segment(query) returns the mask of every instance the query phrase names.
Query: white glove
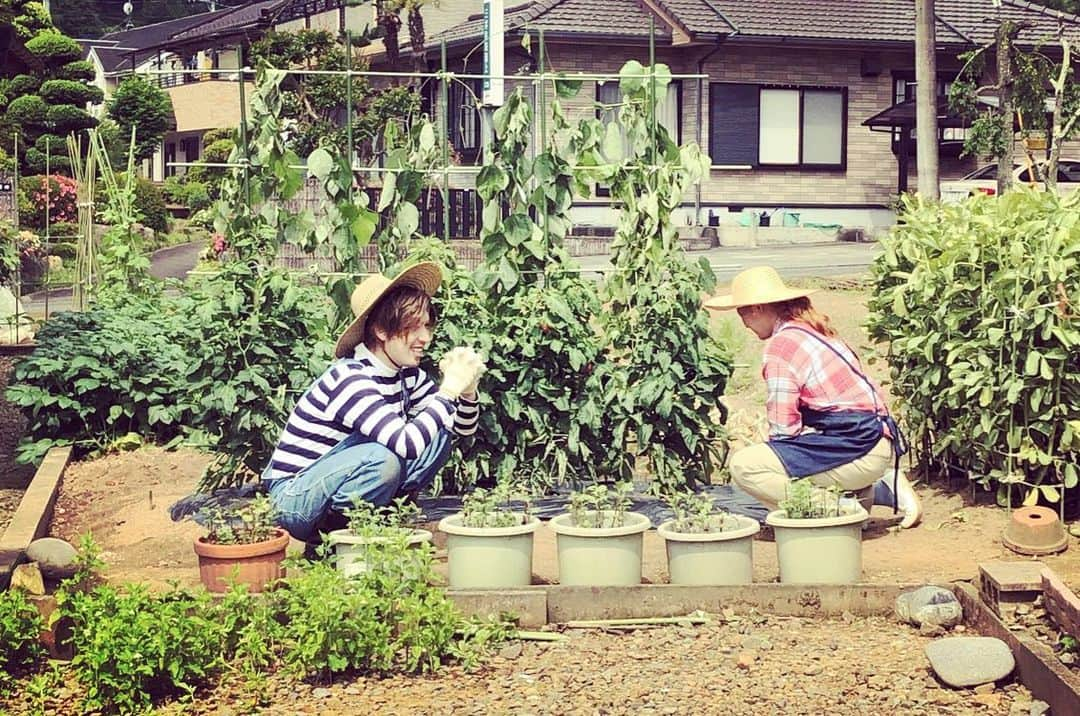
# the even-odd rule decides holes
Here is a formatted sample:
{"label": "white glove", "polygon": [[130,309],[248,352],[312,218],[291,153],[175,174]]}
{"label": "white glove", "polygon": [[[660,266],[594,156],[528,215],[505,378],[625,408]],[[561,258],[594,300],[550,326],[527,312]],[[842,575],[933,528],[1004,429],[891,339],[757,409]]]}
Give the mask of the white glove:
{"label": "white glove", "polygon": [[456,399],[464,393],[471,393],[475,392],[479,377],[485,369],[482,357],[471,348],[463,347],[456,347],[443,356],[440,362],[440,366],[443,376],[439,391],[452,399]]}

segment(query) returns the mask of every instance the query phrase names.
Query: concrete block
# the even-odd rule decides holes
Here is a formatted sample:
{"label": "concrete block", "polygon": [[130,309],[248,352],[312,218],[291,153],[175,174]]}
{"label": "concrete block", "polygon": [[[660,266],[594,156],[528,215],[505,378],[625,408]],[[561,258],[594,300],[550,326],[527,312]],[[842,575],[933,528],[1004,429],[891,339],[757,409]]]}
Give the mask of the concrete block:
{"label": "concrete block", "polygon": [[995,560],[979,564],[979,591],[983,600],[994,612],[1000,616],[1013,610],[1017,604],[1033,602],[1042,591],[1042,572],[1045,566],[1039,561],[1015,561]]}
{"label": "concrete block", "polygon": [[467,616],[485,617],[507,613],[514,615],[518,627],[531,629],[546,625],[548,621],[547,591],[544,586],[510,590],[448,590],[447,594],[459,609]]}

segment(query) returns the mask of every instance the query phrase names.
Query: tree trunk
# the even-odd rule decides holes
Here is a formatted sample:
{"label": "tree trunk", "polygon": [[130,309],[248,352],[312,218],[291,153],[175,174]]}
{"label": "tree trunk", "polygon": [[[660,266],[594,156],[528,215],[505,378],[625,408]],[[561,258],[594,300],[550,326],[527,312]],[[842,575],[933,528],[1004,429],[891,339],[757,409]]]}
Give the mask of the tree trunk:
{"label": "tree trunk", "polygon": [[997,163],[997,192],[999,196],[1008,191],[1012,182],[1014,146],[1014,119],[1012,65],[1012,42],[1017,30],[1015,23],[1008,21],[1002,21],[997,30],[996,54],[999,94],[999,116],[1001,134],[1004,140],[1004,147]]}
{"label": "tree trunk", "polygon": [[928,200],[939,200],[939,178],[938,143],[936,49],[934,0],[916,0],[916,40],[915,51],[916,73],[916,114],[918,193]]}

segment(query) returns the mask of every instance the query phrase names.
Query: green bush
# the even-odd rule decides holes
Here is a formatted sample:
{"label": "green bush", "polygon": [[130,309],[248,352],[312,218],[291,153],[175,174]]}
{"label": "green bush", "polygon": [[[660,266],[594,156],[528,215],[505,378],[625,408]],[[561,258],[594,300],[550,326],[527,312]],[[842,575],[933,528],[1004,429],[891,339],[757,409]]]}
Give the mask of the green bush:
{"label": "green bush", "polygon": [[[71,222],[56,222],[50,224],[49,229],[50,239],[55,242],[62,242],[66,241],[74,243],[77,238],[79,229],[77,223]],[[63,258],[69,258],[60,254],[54,250],[52,255],[57,255]],[[71,257],[75,257],[72,252]],[[53,249],[57,248],[54,244]]]}
{"label": "green bush", "polygon": [[69,242],[57,242],[50,247],[49,254],[60,258],[66,261],[75,259],[77,252],[77,244]]}
{"label": "green bush", "polygon": [[170,202],[184,206],[194,211],[208,207],[211,202],[206,183],[199,181],[190,181],[186,176],[182,177],[173,176],[166,179],[162,187],[163,194]]}
{"label": "green bush", "polygon": [[36,666],[45,657],[45,651],[39,640],[44,627],[44,623],[38,611],[27,599],[23,592],[19,590],[0,591],[0,695],[9,691],[17,675]]}
{"label": "green bush", "polygon": [[136,182],[135,195],[135,206],[142,216],[141,223],[157,232],[164,232],[168,231],[169,216],[164,197],[162,191],[153,183],[145,178],[139,177]]}
{"label": "green bush", "polygon": [[71,132],[90,128],[96,125],[97,120],[82,109],[73,105],[64,104],[49,106],[47,112],[47,120],[53,127],[57,131],[65,134]]}
{"label": "green bush", "polygon": [[66,64],[60,69],[60,76],[65,79],[89,81],[95,79],[95,71],[92,63],[87,60],[77,60]]}
{"label": "green bush", "polygon": [[905,202],[899,225],[882,242],[883,251],[872,267],[876,288],[869,304],[868,326],[871,338],[888,344],[893,394],[899,397],[903,417],[921,467],[934,472],[959,472],[987,489],[998,488],[998,500],[1017,499],[1059,501],[1061,484],[1070,489],[1077,484],[1080,447],[1080,329],[1076,324],[1080,295],[1080,193],[1062,198],[1053,193],[1019,189],[998,198],[979,197],[957,205],[942,205],[913,200]]}
{"label": "green bush", "polygon": [[47,133],[39,136],[34,142],[34,148],[45,154],[48,148],[48,153],[54,156],[60,155],[67,156],[67,143],[64,137],[55,134]]}
{"label": "green bush", "polygon": [[137,159],[145,159],[151,157],[165,134],[174,124],[172,103],[168,93],[143,77],[136,75],[122,81],[110,100],[108,108],[109,117],[118,124],[122,136],[130,138],[132,128],[135,127],[135,155]]}
{"label": "green bush", "polygon": [[204,591],[193,593],[177,590],[158,595],[152,594],[146,586],[132,584],[122,589],[109,585],[100,585],[84,592],[74,591],[63,595],[62,610],[72,620],[71,643],[76,653],[70,665],[76,677],[85,689],[83,711],[96,710],[126,714],[144,712],[163,697],[174,695],[190,696],[222,666],[221,654],[223,639],[221,622],[214,618],[209,594]]}
{"label": "green bush", "polygon": [[80,59],[82,54],[82,49],[77,41],[58,32],[43,32],[28,40],[25,44],[25,49],[51,67],[58,67]]}
{"label": "green bush", "polygon": [[57,104],[82,105],[89,102],[100,103],[103,98],[102,89],[84,82],[66,79],[52,79],[46,81],[42,84],[38,94],[48,103]]}
{"label": "green bush", "polygon": [[20,74],[12,77],[7,91],[12,97],[37,94],[37,90],[41,85],[41,79],[32,75],[24,74]]}
{"label": "green bush", "polygon": [[59,171],[66,171],[70,170],[71,165],[69,157],[65,155],[49,155],[47,162],[46,155],[42,152],[35,148],[29,148],[24,155],[24,160],[28,169],[32,171],[41,173]]}
{"label": "green bush", "polygon": [[12,100],[9,104],[5,116],[6,121],[19,126],[34,126],[43,124],[47,119],[49,108],[41,97],[34,95],[25,95]]}
{"label": "green bush", "polygon": [[134,300],[125,305],[95,308],[85,313],[65,312],[54,314],[38,334],[35,353],[18,363],[7,399],[21,408],[29,423],[19,457],[23,462],[37,462],[51,446],[74,444],[81,452],[102,447],[131,432],[165,441],[175,436],[188,419],[187,390],[184,378],[190,363],[178,341],[188,319],[172,300]]}

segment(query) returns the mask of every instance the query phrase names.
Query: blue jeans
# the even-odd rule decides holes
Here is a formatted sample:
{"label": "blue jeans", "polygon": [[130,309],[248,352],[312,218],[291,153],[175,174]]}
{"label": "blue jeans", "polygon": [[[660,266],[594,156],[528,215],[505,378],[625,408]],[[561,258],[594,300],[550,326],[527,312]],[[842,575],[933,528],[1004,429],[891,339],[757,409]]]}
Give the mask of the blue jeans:
{"label": "blue jeans", "polygon": [[449,432],[443,428],[423,453],[413,460],[405,460],[384,446],[365,437],[354,434],[349,435],[316,461],[292,477],[266,481],[271,500],[278,513],[278,524],[298,540],[309,541],[317,538],[317,524],[331,510],[341,512],[353,506],[355,498],[381,506],[388,505],[397,496],[422,490],[432,483],[436,474],[448,460],[450,449]]}

